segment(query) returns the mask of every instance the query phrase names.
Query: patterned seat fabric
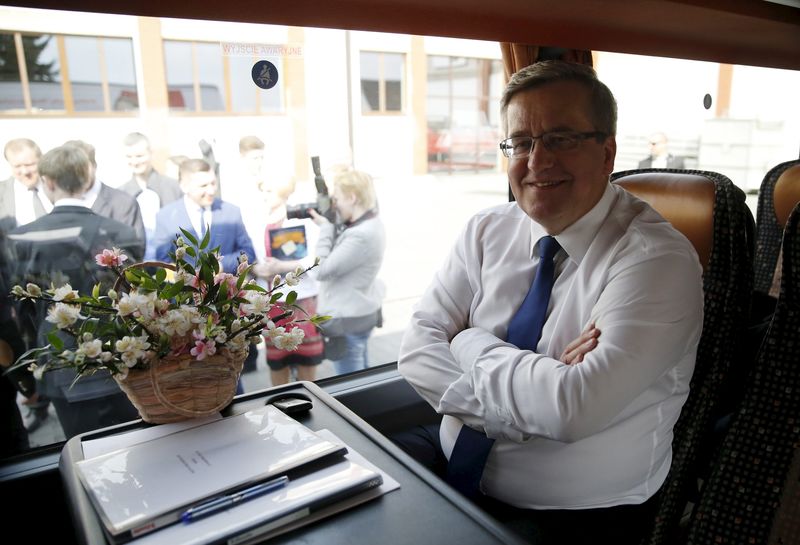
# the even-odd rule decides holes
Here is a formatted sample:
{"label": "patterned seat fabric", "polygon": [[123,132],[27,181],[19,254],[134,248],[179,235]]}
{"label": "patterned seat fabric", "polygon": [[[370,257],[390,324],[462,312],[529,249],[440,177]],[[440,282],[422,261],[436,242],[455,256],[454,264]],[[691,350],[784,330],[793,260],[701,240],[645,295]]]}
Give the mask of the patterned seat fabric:
{"label": "patterned seat fabric", "polygon": [[698,466],[701,455],[711,448],[712,436],[710,431],[718,414],[718,403],[732,364],[736,357],[737,343],[742,337],[748,313],[753,280],[752,257],[752,217],[746,205],[744,193],[723,175],[709,171],[660,169],[641,169],[614,173],[610,178],[615,182],[624,181],[625,177],[648,173],[657,178],[662,173],[671,175],[703,176],[714,183],[713,235],[709,259],[703,275],[704,297],[704,321],[690,393],[674,429],[672,466],[660,493],[659,505],[652,530],[644,542],[653,545],[672,543],[679,531],[679,523],[690,496],[696,489]]}
{"label": "patterned seat fabric", "polygon": [[800,204],[794,208],[783,234],[783,253],[780,292],[773,317],[755,363],[742,404],[723,442],[719,457],[705,487],[690,524],[688,543],[700,545],[713,544],[800,544]]}
{"label": "patterned seat fabric", "polygon": [[783,172],[796,165],[800,165],[800,159],[781,163],[769,170],[761,184],[758,200],[756,228],[756,245],[754,261],[755,274],[754,283],[754,290],[764,293],[768,293],[772,283],[782,239],[783,226],[779,224],[775,214],[774,191],[775,184]]}

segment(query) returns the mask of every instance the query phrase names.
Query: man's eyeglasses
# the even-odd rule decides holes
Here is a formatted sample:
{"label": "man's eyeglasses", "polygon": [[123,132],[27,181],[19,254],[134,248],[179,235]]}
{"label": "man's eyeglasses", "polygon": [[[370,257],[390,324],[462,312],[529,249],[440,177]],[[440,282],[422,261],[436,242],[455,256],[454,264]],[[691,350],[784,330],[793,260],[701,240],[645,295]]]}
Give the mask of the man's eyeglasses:
{"label": "man's eyeglasses", "polygon": [[585,132],[565,131],[555,131],[542,134],[538,136],[519,136],[506,139],[500,142],[499,146],[504,156],[511,158],[526,158],[532,153],[537,140],[541,140],[542,145],[548,150],[552,152],[559,151],[565,151],[575,149],[582,141],[590,138],[603,139],[608,135],[600,131]]}

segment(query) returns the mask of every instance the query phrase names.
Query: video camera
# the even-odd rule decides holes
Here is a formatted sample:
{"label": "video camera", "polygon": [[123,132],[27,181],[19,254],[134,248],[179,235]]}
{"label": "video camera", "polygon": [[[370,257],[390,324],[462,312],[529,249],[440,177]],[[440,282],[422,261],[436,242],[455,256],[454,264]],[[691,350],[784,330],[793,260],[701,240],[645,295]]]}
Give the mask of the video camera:
{"label": "video camera", "polygon": [[332,206],[326,183],[321,173],[319,158],[318,155],[310,158],[315,176],[314,180],[317,193],[317,197],[316,202],[310,203],[303,203],[287,206],[287,219],[304,219],[310,217],[308,210],[313,209],[319,214],[327,218],[331,223],[335,223],[335,211]]}

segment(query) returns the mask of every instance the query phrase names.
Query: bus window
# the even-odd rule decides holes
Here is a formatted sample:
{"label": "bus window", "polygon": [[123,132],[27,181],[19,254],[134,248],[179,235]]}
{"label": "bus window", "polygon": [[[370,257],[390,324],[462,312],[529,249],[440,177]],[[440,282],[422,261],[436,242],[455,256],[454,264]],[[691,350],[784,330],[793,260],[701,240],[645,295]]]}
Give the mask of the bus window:
{"label": "bus window", "polygon": [[[383,324],[371,330],[367,343],[368,367],[395,362],[406,321],[467,219],[477,211],[508,200],[505,164],[497,143],[504,137],[498,105],[504,82],[500,48],[496,42],[317,28],[97,14],[0,7],[0,126],[6,139],[31,138],[45,152],[70,140],[82,140],[95,147],[97,180],[115,188],[131,182],[136,167],[165,174],[184,158],[214,158],[221,198],[239,205],[257,256],[267,260],[265,227],[283,222],[284,203],[290,208],[318,203],[318,193],[311,159],[316,156],[331,195],[335,177],[348,168],[371,175],[377,196],[377,213],[385,228],[386,248],[376,277],[386,288],[380,303]],[[684,167],[719,171],[752,194],[771,165],[796,157],[800,133],[800,106],[790,92],[800,85],[800,72],[594,51],[595,66],[601,79],[618,95],[619,121],[616,170],[635,169],[652,154],[662,135],[670,154],[681,157]],[[34,408],[17,399],[32,447],[65,439],[53,408]],[[246,393],[276,384],[263,342],[256,361],[247,364],[241,380]],[[289,375],[322,379],[337,373],[330,359],[317,352]],[[161,201],[138,201],[146,225],[153,222]],[[134,154],[124,140],[131,133],[144,133],[149,142]],[[0,162],[0,179],[12,184],[12,166],[7,158]],[[306,222],[310,242],[317,236],[314,224]],[[713,99],[709,109],[702,102],[707,93]]]}

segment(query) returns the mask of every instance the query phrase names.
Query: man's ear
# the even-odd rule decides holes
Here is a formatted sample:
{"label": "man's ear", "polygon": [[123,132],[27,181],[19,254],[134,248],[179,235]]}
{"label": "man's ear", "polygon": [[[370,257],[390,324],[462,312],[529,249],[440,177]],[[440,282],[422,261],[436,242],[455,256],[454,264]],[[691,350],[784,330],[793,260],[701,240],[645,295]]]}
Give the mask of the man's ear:
{"label": "man's ear", "polygon": [[42,179],[44,183],[46,189],[51,192],[55,191],[56,187],[55,181],[50,178],[46,176],[42,176]]}
{"label": "man's ear", "polygon": [[608,176],[614,171],[614,166],[617,147],[615,136],[612,135],[606,138],[603,146],[604,150],[604,174]]}

